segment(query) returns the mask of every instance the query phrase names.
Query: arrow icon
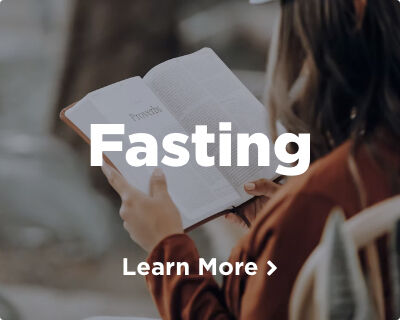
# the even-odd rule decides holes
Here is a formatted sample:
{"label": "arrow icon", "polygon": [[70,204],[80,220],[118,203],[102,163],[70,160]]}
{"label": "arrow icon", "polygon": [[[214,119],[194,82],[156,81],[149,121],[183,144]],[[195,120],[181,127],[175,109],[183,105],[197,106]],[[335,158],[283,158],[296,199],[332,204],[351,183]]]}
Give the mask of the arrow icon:
{"label": "arrow icon", "polygon": [[277,267],[270,261],[267,262],[267,263],[270,267],[271,268],[268,272],[267,275],[270,276],[277,270]]}

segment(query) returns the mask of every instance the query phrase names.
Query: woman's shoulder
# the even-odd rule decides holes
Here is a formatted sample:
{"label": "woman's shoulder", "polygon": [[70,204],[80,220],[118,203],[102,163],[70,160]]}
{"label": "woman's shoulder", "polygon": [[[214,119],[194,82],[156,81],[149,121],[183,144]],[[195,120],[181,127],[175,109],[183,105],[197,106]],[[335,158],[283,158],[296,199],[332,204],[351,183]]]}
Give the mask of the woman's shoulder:
{"label": "woman's shoulder", "polygon": [[[330,199],[335,202],[340,202],[348,200],[348,195],[353,193],[356,191],[352,175],[349,168],[349,163],[351,148],[351,141],[347,141],[330,153],[313,163],[307,172],[300,176],[291,178],[283,189],[287,196],[300,196],[304,195],[318,197],[322,197]],[[345,195],[345,199],[340,198]]]}
{"label": "woman's shoulder", "polygon": [[281,193],[277,195],[277,199],[285,202],[289,200],[294,201],[298,201],[304,198],[308,200],[324,199],[333,203],[339,204],[346,204],[349,202],[357,202],[357,192],[352,175],[349,168],[349,161],[351,149],[351,142],[347,141],[327,155],[313,163],[307,172],[300,176],[296,177],[290,178],[285,186],[281,189]]}
{"label": "woman's shoulder", "polygon": [[[333,207],[341,207],[348,218],[362,209],[359,190],[349,165],[349,161],[351,154],[352,142],[348,140],[329,154],[313,163],[307,172],[300,176],[291,178],[271,199],[259,214],[254,227],[273,228],[287,224],[294,224],[305,220],[309,223],[313,223],[312,219],[318,221],[321,217],[326,218]],[[364,147],[360,147],[355,156],[355,161],[368,196],[368,205],[381,201],[390,196],[388,185],[380,167],[373,161]]]}

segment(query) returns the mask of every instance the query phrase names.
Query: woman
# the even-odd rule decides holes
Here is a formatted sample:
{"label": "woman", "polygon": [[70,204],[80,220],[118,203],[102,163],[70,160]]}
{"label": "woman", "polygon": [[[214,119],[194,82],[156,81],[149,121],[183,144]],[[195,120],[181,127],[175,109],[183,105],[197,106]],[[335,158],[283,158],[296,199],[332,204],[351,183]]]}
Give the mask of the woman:
{"label": "woman", "polygon": [[[162,316],[166,319],[287,319],[290,294],[297,275],[304,262],[318,243],[327,218],[333,206],[341,206],[349,218],[364,208],[400,193],[400,89],[400,4],[394,0],[335,0],[282,0],[278,44],[273,48],[269,104],[288,130],[295,133],[311,132],[312,152],[315,161],[307,173],[291,180],[276,192],[262,209],[256,212],[249,207],[244,211],[253,224],[248,234],[234,247],[230,262],[256,262],[259,270],[255,276],[226,276],[222,290],[210,275],[197,275],[198,253],[194,243],[183,231],[179,213],[169,197],[165,180],[161,170],[156,170],[152,177],[150,195],[145,195],[134,189],[112,168],[104,166],[104,173],[122,198],[121,216],[125,227],[134,241],[150,252],[148,262],[185,261],[192,267],[190,276],[147,276],[147,283]],[[270,196],[277,187],[262,181],[246,184],[248,193]],[[278,267],[278,272],[271,277],[265,276],[269,268],[267,260],[272,260]],[[390,318],[390,297],[386,296],[387,317]]]}

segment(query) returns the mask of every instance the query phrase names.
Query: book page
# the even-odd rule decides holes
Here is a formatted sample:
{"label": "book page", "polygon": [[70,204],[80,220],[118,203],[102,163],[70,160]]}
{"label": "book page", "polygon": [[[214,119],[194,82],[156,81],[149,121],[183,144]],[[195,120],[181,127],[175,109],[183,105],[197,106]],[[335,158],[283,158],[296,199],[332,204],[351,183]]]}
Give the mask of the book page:
{"label": "book page", "polygon": [[[250,167],[237,167],[237,155],[236,133],[263,133],[268,135],[268,125],[269,121],[266,109],[249,91],[211,49],[206,48],[192,54],[170,60],[153,68],[144,78],[147,84],[170,111],[186,131],[193,133],[196,125],[208,125],[208,131],[217,134],[219,130],[219,122],[232,122],[232,166],[228,167],[217,166],[218,169],[231,184],[244,202],[251,197],[243,189],[244,183],[261,178],[274,179],[277,160],[274,156],[274,152],[271,152],[271,167],[259,167],[257,147],[250,148]],[[209,156],[214,155],[218,163],[219,155],[219,148],[217,144],[212,144],[209,149]]]}
{"label": "book page", "polygon": [[[147,194],[149,186],[149,181],[154,167],[131,167],[125,159],[126,151],[133,146],[128,139],[129,135],[135,133],[148,133],[157,139],[159,164],[164,154],[162,146],[162,139],[169,133],[185,133],[184,129],[159,99],[154,95],[141,78],[135,77],[112,85],[91,93],[71,109],[67,111],[66,116],[82,130],[84,134],[90,138],[90,123],[100,123],[125,124],[125,135],[116,137],[106,136],[111,141],[123,141],[123,152],[105,152],[105,154],[119,170],[129,183]],[[193,164],[192,159],[185,167],[175,168],[160,165],[165,172],[171,197],[181,212],[185,228],[194,224],[214,214],[227,209],[232,202],[237,200],[237,196],[231,186],[216,168],[209,168],[201,172]],[[152,108],[157,108],[158,112],[146,117],[137,116]],[[189,149],[192,147],[188,144],[184,146]],[[193,155],[193,150],[188,150]]]}

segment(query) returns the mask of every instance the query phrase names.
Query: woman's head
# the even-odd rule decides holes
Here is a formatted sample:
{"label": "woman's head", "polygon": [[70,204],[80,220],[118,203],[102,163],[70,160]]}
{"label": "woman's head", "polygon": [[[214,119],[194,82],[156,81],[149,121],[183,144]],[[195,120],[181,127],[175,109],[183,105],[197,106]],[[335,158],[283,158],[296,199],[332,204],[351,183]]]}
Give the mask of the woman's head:
{"label": "woman's head", "polygon": [[270,85],[269,104],[286,127],[292,132],[310,132],[314,157],[322,156],[351,136],[368,139],[373,135],[378,127],[384,127],[396,137],[400,139],[400,3],[396,0],[282,0],[281,5],[282,9],[278,40],[276,47],[272,53],[275,57]]}

